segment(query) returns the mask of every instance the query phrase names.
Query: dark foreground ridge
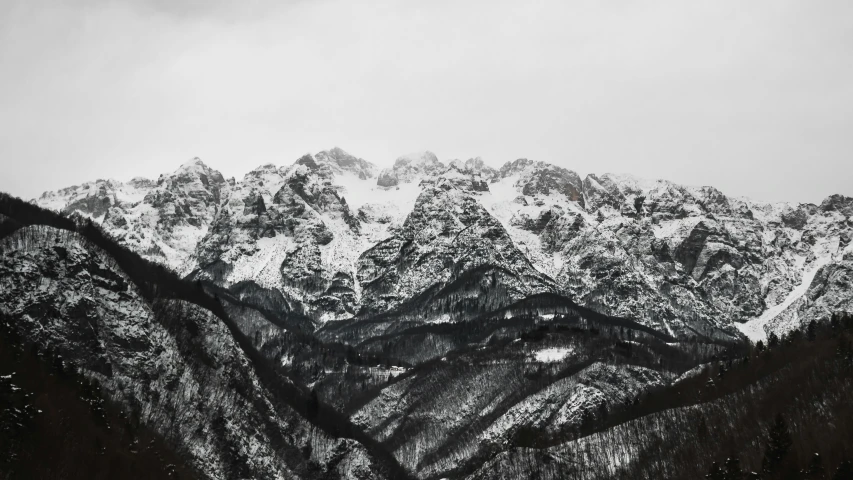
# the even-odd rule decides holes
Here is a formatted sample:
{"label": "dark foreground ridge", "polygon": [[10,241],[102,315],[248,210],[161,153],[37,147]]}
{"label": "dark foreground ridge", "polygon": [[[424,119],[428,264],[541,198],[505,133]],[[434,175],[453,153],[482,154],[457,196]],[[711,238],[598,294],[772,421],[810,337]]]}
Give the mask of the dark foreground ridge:
{"label": "dark foreground ridge", "polygon": [[131,279],[145,298],[152,302],[167,299],[182,300],[199,306],[211,312],[224,323],[245,355],[251,362],[255,372],[268,390],[274,393],[277,399],[292,408],[308,421],[333,437],[353,439],[366,447],[371,456],[379,462],[387,478],[409,479],[409,474],[383,446],[350,422],[348,418],[326,405],[308,390],[290,381],[285,381],[286,374],[280,371],[255,349],[252,343],[229,316],[218,299],[208,294],[194,282],[182,279],[172,271],[161,265],[150,262],[116,243],[95,224],[88,219],[67,217],[38,207],[15,197],[0,193],[0,239],[25,226],[42,225],[78,233],[108,254]]}

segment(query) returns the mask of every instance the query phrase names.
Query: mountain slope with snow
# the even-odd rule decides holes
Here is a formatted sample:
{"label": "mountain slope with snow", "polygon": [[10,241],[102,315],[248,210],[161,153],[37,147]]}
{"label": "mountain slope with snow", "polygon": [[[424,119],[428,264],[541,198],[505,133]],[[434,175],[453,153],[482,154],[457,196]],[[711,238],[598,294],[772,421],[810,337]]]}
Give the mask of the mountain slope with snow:
{"label": "mountain slope with snow", "polygon": [[260,377],[252,360],[218,316],[196,304],[174,299],[147,300],[133,279],[119,267],[115,259],[78,233],[40,225],[25,227],[0,240],[0,313],[11,322],[19,337],[40,350],[53,352],[76,373],[98,384],[107,397],[161,436],[205,478],[315,478],[317,469],[323,469],[330,478],[383,478],[380,468],[364,446],[351,439],[334,437],[307,420]]}
{"label": "mountain slope with snow", "polygon": [[[736,398],[740,409],[754,393],[767,402],[777,396],[772,376],[814,381],[814,391],[841,399],[850,389],[841,377],[832,389],[805,374],[813,366],[843,373],[850,322],[835,314],[853,309],[853,199],[835,195],[816,205],[767,204],[728,196],[714,189],[611,174],[585,176],[545,162],[519,159],[495,170],[479,159],[441,161],[431,152],[406,155],[385,170],[334,147],[283,166],[262,165],[239,179],[227,179],[195,159],[157,180],[99,181],[44,194],[33,202],[62,213],[58,215],[0,194],[0,311],[27,341],[60,353],[81,375],[99,381],[110,399],[136,413],[207,478],[388,478],[455,479],[532,477],[607,478],[648,466],[642,452],[674,449],[678,435],[660,428],[650,449],[620,440],[646,437],[634,426],[670,422],[667,411],[689,416]],[[809,333],[791,335],[768,350],[745,343],[807,326]],[[788,412],[802,411],[803,398],[792,395]],[[704,472],[719,451],[702,457]],[[756,418],[755,412],[739,411],[742,419]],[[806,368],[787,368],[796,357]],[[766,418],[751,431],[767,431]],[[758,446],[754,437],[737,440]]]}
{"label": "mountain slope with snow", "polygon": [[[664,180],[648,181],[625,175],[589,175],[583,179],[572,171],[540,161],[519,159],[494,170],[479,159],[443,163],[431,152],[405,155],[385,170],[336,148],[300,158],[291,166],[264,165],[250,172],[241,180],[228,180],[196,159],[155,181],[135,179],[127,183],[102,180],[41,195],[36,204],[93,219],[125,246],[193,278],[213,281],[226,288],[250,288],[276,297],[287,310],[310,317],[317,324],[386,313],[418,301],[464,303],[467,293],[454,293],[439,286],[468,271],[485,287],[491,281],[511,286],[507,303],[529,294],[545,291],[566,295],[578,303],[608,315],[632,318],[668,334],[735,339],[740,324],[755,337],[768,328],[784,331],[820,315],[808,313],[814,302],[799,301],[819,267],[839,265],[849,258],[853,224],[849,197],[833,196],[818,205],[765,204],[728,196],[711,187],[685,187]],[[818,309],[846,308],[842,293],[832,293],[832,301]],[[480,302],[479,311],[501,307],[501,303]],[[502,238],[494,244],[490,231]]]}

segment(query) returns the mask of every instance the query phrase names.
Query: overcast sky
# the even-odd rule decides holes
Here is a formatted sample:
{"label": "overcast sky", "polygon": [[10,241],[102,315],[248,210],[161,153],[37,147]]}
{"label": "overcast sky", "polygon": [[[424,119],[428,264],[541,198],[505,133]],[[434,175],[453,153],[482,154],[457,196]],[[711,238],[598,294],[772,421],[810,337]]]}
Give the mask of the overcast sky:
{"label": "overcast sky", "polygon": [[337,146],[379,165],[387,165],[404,153],[429,149],[443,159],[481,157],[494,166],[522,157],[551,162],[584,174],[614,172],[719,188],[726,193],[759,199],[818,202],[832,192],[853,195],[853,2],[846,0],[585,1],[380,1],[40,0],[1,0],[0,11],[0,189],[23,197],[97,178],[157,177],[196,155],[228,176],[241,176],[261,163],[289,164],[303,154]]}

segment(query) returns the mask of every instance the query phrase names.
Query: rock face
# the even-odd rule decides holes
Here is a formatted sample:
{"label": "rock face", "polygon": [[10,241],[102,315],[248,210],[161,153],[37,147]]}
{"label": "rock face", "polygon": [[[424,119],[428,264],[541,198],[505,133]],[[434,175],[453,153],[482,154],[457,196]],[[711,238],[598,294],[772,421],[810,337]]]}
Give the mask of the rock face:
{"label": "rock face", "polygon": [[127,274],[118,267],[113,258],[76,233],[40,226],[23,228],[0,240],[0,311],[28,344],[58,355],[72,371],[98,383],[104,394],[161,436],[190,461],[202,478],[219,479],[248,478],[316,478],[318,468],[331,478],[382,478],[364,447],[356,441],[329,436],[280,400],[259,378],[242,348],[218,317],[197,305],[175,300],[147,301]]}
{"label": "rock face", "polygon": [[202,240],[222,201],[227,195],[231,186],[218,171],[208,168],[200,159],[196,158],[184,164],[174,172],[162,175],[155,181],[138,178],[125,183],[109,180],[101,180],[44,194],[35,202],[39,205],[68,213],[77,213],[101,223],[106,230],[118,240],[149,259],[163,263],[179,271],[186,271],[189,257],[196,245]]}
{"label": "rock face", "polygon": [[261,166],[239,181],[226,179],[196,159],[156,181],[137,179],[127,183],[103,180],[42,195],[36,204],[93,218],[123,244],[186,275],[210,279],[227,288],[252,288],[276,299],[286,310],[306,314],[316,323],[415,309],[423,319],[464,319],[475,313],[497,308],[536,292],[558,293],[608,315],[630,317],[671,335],[728,338],[739,335],[737,326],[756,337],[771,329],[783,330],[848,305],[850,296],[841,285],[853,250],[853,199],[833,194],[819,205],[768,204],[730,197],[711,187],[697,188],[612,174],[579,176],[575,172],[539,161],[520,159],[493,170],[479,158],[443,163],[430,151],[401,157],[384,170],[337,148],[299,158],[291,167]]}
{"label": "rock face", "polygon": [[582,208],[584,204],[583,193],[583,186],[579,177],[575,172],[542,162],[537,162],[526,159],[521,159],[508,163],[501,168],[498,174],[501,179],[513,178],[515,187],[519,189],[524,196],[534,196],[538,195],[547,196],[552,194],[564,196],[569,200],[578,203]]}
{"label": "rock face", "polygon": [[440,162],[434,153],[426,151],[421,153],[406,155],[398,158],[391,169],[385,169],[380,172],[377,184],[384,187],[391,187],[406,183],[411,183],[426,177],[437,175],[443,172],[447,168],[444,164]]}
{"label": "rock face", "polygon": [[[337,148],[298,158],[288,166],[262,165],[238,180],[225,178],[196,159],[157,180],[98,181],[45,194],[34,202],[72,216],[90,217],[121,244],[200,283],[178,281],[151,265],[152,286],[118,265],[148,266],[105,240],[112,257],[85,239],[104,240],[88,222],[74,222],[7,199],[0,223],[0,326],[13,325],[21,338],[61,355],[80,374],[98,381],[110,398],[139,417],[210,478],[401,478],[402,468],[414,478],[527,478],[549,464],[555,478],[572,478],[573,458],[609,431],[588,434],[658,390],[702,374],[722,378],[727,340],[789,330],[853,308],[853,199],[833,194],[818,205],[767,204],[727,196],[713,187],[691,187],[612,174],[586,176],[543,162],[520,159],[493,170],[480,159],[441,161],[429,152],[405,156],[384,170]],[[622,466],[628,442],[615,442],[594,464]],[[167,291],[186,301],[160,298]],[[45,222],[77,233],[38,225]]]}
{"label": "rock face", "polygon": [[[360,256],[358,266],[358,280],[362,287],[363,314],[384,312],[397,309],[406,302],[416,301],[415,309],[444,313],[456,310],[490,311],[533,294],[558,289],[551,280],[535,269],[513,243],[503,226],[480,205],[470,192],[439,179],[436,186],[425,186],[414,207],[402,226],[389,238],[372,247]],[[463,178],[461,186],[468,187],[471,183]]]}
{"label": "rock face", "polygon": [[[555,435],[575,428],[599,415],[601,411],[632,399],[644,391],[664,384],[658,372],[638,367],[619,368],[595,362],[571,376],[554,381],[544,388],[534,384],[524,371],[531,366],[524,364],[525,358],[506,354],[500,357],[502,361],[481,362],[468,358],[443,361],[434,369],[390,385],[368,403],[352,414],[353,421],[362,426],[375,437],[391,444],[396,457],[406,464],[417,466],[417,475],[421,478],[439,477],[475,458],[483,451],[493,448],[499,450],[525,429],[540,429]],[[544,368],[541,363],[534,363],[535,368]],[[572,356],[584,356],[579,352],[573,352]]]}

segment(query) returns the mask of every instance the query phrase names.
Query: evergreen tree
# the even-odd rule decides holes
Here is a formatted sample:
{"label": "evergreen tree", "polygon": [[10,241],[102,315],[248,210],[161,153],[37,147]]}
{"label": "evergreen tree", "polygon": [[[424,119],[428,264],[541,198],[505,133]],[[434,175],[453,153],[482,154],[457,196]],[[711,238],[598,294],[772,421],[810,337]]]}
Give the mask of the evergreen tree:
{"label": "evergreen tree", "polygon": [[707,475],[705,475],[705,478],[711,480],[725,480],[725,476],[724,472],[716,461],[713,462]]}
{"label": "evergreen tree", "polygon": [[853,462],[845,459],[838,467],[835,473],[832,478],[832,480],[853,480]]}
{"label": "evergreen tree", "polygon": [[838,347],[836,352],[838,357],[842,359],[849,359],[851,356],[851,349],[849,341],[842,337],[839,341]]}
{"label": "evergreen tree", "polygon": [[785,420],[780,412],[776,417],[774,424],[771,428],[767,439],[767,443],[762,464],[762,469],[768,473],[777,471],[782,463],[785,459],[792,445],[792,439]]}
{"label": "evergreen tree", "polygon": [[807,468],[803,471],[805,479],[814,480],[822,480],[826,479],[826,472],[822,460],[821,456],[816,452],[809,463]]}
{"label": "evergreen tree", "polygon": [[701,415],[699,422],[697,432],[699,439],[703,440],[707,439],[709,434],[709,430],[706,419],[704,415]]}
{"label": "evergreen tree", "polygon": [[779,337],[774,333],[776,332],[773,332],[769,335],[768,340],[768,345],[771,349],[777,347],[779,344]]}
{"label": "evergreen tree", "polygon": [[800,341],[803,337],[803,333],[800,328],[795,328],[788,333],[785,337],[785,345],[791,345]]}
{"label": "evergreen tree", "polygon": [[310,419],[315,419],[319,412],[319,401],[318,396],[316,390],[312,389],[310,396],[307,403],[307,417]]}
{"label": "evergreen tree", "polygon": [[600,421],[602,421],[606,419],[608,415],[608,411],[607,407],[606,402],[602,401],[598,408],[598,417]]}
{"label": "evergreen tree", "polygon": [[817,325],[815,321],[816,320],[811,320],[807,327],[807,337],[809,341],[813,341],[816,339],[817,331]]}
{"label": "evergreen tree", "polygon": [[743,477],[743,473],[740,464],[740,460],[738,455],[733,452],[726,460],[724,467],[725,470],[723,478],[726,480],[741,480]]}

